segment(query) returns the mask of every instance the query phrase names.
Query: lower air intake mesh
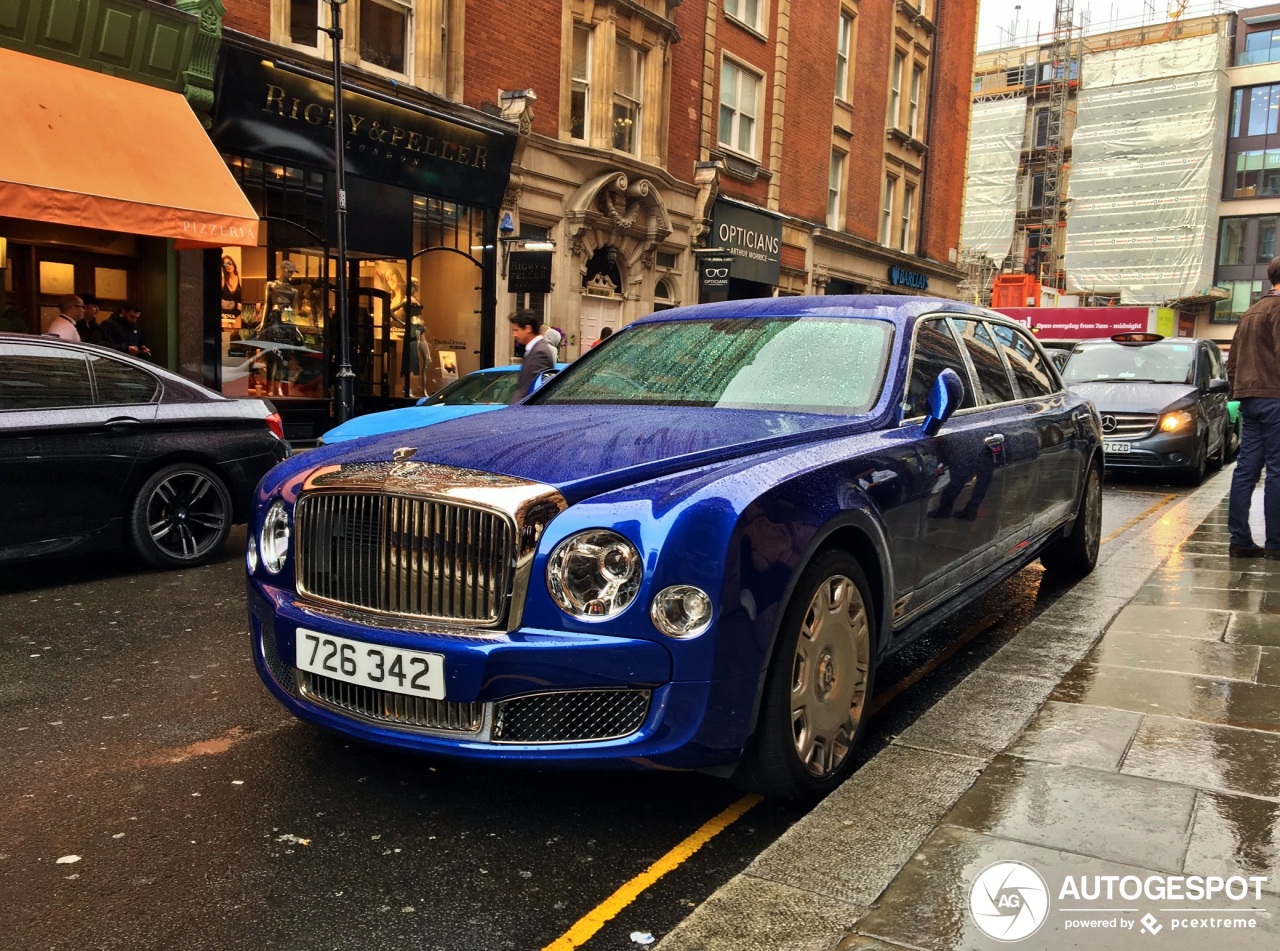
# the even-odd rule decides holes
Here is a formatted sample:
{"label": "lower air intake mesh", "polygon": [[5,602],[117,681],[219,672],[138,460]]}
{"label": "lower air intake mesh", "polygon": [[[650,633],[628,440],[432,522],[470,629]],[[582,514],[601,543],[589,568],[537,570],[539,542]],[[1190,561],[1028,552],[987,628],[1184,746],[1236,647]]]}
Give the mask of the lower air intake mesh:
{"label": "lower air intake mesh", "polygon": [[492,741],[496,743],[563,743],[597,741],[625,737],[637,731],[644,722],[649,708],[651,691],[629,689],[575,691],[524,696],[496,703]]}

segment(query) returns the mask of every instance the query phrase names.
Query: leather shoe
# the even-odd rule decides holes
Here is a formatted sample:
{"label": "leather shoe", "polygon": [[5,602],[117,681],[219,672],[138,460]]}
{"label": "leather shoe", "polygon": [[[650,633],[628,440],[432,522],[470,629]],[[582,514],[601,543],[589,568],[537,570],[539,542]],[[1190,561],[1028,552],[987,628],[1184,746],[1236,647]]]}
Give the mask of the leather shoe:
{"label": "leather shoe", "polygon": [[1245,545],[1229,544],[1229,557],[1261,557],[1280,558],[1280,551],[1269,551],[1261,547],[1254,545]]}

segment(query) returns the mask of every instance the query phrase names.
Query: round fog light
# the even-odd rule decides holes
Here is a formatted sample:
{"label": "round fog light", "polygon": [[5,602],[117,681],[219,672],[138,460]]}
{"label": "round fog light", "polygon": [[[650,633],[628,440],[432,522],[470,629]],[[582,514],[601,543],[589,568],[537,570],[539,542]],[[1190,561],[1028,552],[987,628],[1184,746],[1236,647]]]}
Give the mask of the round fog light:
{"label": "round fog light", "polygon": [[665,635],[675,638],[693,638],[706,631],[712,621],[712,604],[709,596],[699,588],[686,585],[676,585],[664,589],[655,596],[651,604],[650,616],[657,629]]}
{"label": "round fog light", "polygon": [[246,550],[246,565],[249,575],[255,574],[259,564],[259,558],[258,545],[256,537],[251,531],[249,535]]}

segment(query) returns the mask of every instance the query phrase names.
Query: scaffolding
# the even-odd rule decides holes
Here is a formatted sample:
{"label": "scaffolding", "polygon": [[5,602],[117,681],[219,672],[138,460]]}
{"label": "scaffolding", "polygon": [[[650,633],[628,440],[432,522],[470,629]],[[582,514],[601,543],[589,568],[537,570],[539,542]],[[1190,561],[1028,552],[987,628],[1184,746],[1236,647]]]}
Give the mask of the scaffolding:
{"label": "scaffolding", "polygon": [[1068,101],[1073,83],[1073,63],[1079,64],[1078,41],[1072,24],[1074,13],[1073,0],[1056,0],[1055,25],[1050,57],[1050,74],[1046,144],[1043,161],[1043,201],[1038,210],[1038,222],[1028,221],[1028,230],[1038,223],[1040,259],[1046,263],[1040,276],[1044,284],[1059,290],[1065,289],[1062,256],[1063,175],[1067,164],[1068,139],[1067,134]]}

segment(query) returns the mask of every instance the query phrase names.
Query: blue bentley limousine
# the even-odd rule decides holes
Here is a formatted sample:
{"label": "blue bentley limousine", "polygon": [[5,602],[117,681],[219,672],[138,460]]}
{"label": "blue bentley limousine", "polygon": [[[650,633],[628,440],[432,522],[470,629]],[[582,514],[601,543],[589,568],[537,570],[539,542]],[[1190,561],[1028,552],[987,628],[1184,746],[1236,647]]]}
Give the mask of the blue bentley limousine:
{"label": "blue bentley limousine", "polygon": [[305,453],[277,466],[259,485],[246,557],[253,657],[266,687],[297,717],[377,745],[471,759],[708,770],[778,798],[820,797],[846,776],[867,715],[877,665],[889,654],[1038,557],[1048,570],[1084,574],[1096,564],[1101,520],[1101,434],[1096,410],[1064,389],[1057,372],[1028,331],[997,314],[947,300],[894,297],[818,297],[735,301],[671,310],[634,322],[510,409],[433,426],[428,438],[411,431],[361,439]]}

